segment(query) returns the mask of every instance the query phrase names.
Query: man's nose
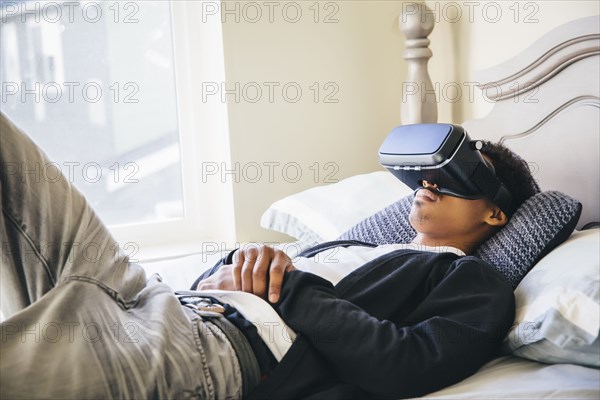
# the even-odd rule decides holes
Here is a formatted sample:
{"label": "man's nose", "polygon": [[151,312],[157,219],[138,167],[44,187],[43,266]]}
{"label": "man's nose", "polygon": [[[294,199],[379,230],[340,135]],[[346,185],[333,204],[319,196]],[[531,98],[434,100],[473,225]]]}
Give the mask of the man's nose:
{"label": "man's nose", "polygon": [[438,188],[437,184],[429,182],[430,181],[423,180],[422,182],[422,186],[425,187],[429,187],[433,188],[437,190]]}

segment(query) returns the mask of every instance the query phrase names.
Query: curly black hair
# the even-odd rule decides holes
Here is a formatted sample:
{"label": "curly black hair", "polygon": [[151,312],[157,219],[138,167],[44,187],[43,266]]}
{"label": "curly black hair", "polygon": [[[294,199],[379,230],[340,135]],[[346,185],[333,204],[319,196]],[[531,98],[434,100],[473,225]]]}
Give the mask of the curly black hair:
{"label": "curly black hair", "polygon": [[540,192],[540,188],[537,182],[534,178],[527,162],[502,144],[488,141],[483,141],[483,146],[479,151],[490,159],[494,167],[496,175],[501,182],[507,187],[512,196],[512,200],[507,215],[509,217],[530,197]]}

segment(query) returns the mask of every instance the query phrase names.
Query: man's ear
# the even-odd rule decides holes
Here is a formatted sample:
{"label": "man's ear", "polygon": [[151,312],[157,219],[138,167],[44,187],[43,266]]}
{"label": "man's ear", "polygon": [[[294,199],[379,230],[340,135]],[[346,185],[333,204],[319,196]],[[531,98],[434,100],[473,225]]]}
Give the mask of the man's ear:
{"label": "man's ear", "polygon": [[485,221],[488,225],[497,227],[501,227],[507,224],[508,218],[504,212],[499,208],[497,206],[493,206],[489,212],[487,217]]}

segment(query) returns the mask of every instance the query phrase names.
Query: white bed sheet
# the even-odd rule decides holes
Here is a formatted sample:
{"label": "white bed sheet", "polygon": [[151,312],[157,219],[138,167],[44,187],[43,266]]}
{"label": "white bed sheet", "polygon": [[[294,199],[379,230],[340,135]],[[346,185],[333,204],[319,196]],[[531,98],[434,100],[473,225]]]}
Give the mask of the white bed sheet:
{"label": "white bed sheet", "polygon": [[591,399],[600,399],[600,370],[571,364],[544,364],[511,356],[504,356],[495,359],[485,365],[474,375],[456,384],[442,390],[430,394],[423,397],[429,399]]}
{"label": "white bed sheet", "polygon": [[140,263],[147,273],[148,277],[154,273],[158,273],[162,278],[164,283],[168,285],[174,290],[189,290],[193,282],[204,272],[216,264],[229,251],[209,253],[202,253],[168,259],[159,261],[145,262]]}

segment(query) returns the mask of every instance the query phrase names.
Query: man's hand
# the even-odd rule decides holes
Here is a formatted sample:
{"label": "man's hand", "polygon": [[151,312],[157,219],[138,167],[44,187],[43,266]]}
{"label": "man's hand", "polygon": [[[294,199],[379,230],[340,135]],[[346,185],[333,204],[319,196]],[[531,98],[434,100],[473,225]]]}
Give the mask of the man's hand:
{"label": "man's hand", "polygon": [[263,245],[258,247],[252,246],[238,250],[233,256],[233,264],[221,266],[216,273],[198,283],[196,290],[234,290],[252,293],[266,300],[268,287],[268,301],[274,303],[279,300],[284,274],[295,269],[290,258],[283,251]]}
{"label": "man's hand", "polygon": [[290,258],[283,251],[267,246],[263,245],[259,247],[252,246],[239,250],[234,255],[232,274],[233,274],[233,282],[236,290],[252,293],[266,300],[268,288],[268,301],[274,303],[279,300],[284,274],[295,269]]}
{"label": "man's hand", "polygon": [[229,290],[233,291],[237,289],[234,284],[232,271],[233,269],[233,265],[226,265],[221,266],[217,271],[217,272],[199,282],[196,288],[196,290],[200,291],[205,290]]}

